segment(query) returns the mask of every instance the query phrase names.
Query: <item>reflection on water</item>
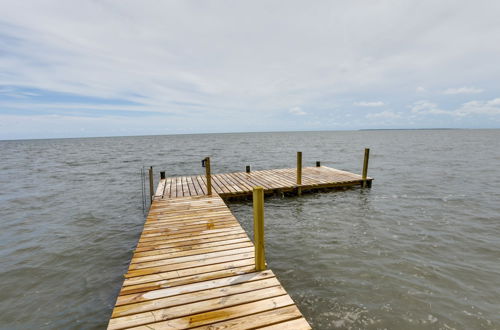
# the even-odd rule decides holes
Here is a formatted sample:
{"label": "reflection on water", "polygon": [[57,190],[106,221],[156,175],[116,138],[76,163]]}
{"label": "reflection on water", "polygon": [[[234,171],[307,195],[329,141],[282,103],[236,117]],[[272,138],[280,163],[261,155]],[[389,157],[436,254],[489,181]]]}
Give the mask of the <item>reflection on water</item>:
{"label": "reflection on water", "polygon": [[[248,163],[255,169],[294,167],[296,150],[303,151],[305,165],[312,166],[318,159],[325,165],[360,173],[364,147],[371,147],[369,174],[375,178],[372,189],[350,189],[327,193],[306,194],[301,197],[272,197],[265,200],[267,261],[307,318],[318,329],[494,329],[500,327],[500,284],[500,227],[497,222],[500,211],[500,174],[498,169],[500,134],[498,130],[471,131],[384,131],[229,134],[50,140],[0,142],[0,287],[0,328],[103,328],[106,324],[143,224],[139,170],[144,165],[154,165],[157,171],[166,170],[168,176],[201,173],[200,160],[210,154],[215,172],[242,171]],[[248,232],[252,233],[252,202],[230,203],[232,210]]]}

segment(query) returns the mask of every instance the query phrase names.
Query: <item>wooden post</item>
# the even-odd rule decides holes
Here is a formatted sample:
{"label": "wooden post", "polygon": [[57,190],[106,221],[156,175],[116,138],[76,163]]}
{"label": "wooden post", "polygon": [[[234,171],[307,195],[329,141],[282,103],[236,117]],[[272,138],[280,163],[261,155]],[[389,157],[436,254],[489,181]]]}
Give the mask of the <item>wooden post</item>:
{"label": "wooden post", "polygon": [[150,199],[151,205],[153,202],[154,190],[153,173],[153,168],[154,167],[150,166],[149,171],[149,179],[150,195]]}
{"label": "wooden post", "polygon": [[211,176],[210,161],[210,157],[206,157],[205,160],[206,175],[207,187],[207,193],[208,195],[212,195],[212,189]]}
{"label": "wooden post", "polygon": [[253,203],[254,225],[255,265],[255,271],[262,271],[266,269],[265,254],[264,231],[264,194],[263,187],[258,186],[253,188]]}
{"label": "wooden post", "polygon": [[302,152],[298,151],[300,152],[297,152],[297,183],[298,187],[297,189],[297,193],[300,197],[301,193],[301,189],[300,185],[302,184]]}
{"label": "wooden post", "polygon": [[250,167],[250,165],[247,165],[246,168],[246,173],[250,173],[251,172]]}
{"label": "wooden post", "polygon": [[367,176],[369,157],[369,153],[370,149],[369,148],[365,148],[364,156],[363,169],[362,174],[362,178],[363,182],[362,187],[365,188],[367,187]]}
{"label": "wooden post", "polygon": [[160,171],[160,179],[165,179],[165,171]]}
{"label": "wooden post", "polygon": [[320,161],[316,161],[316,167],[320,167],[321,165]]}

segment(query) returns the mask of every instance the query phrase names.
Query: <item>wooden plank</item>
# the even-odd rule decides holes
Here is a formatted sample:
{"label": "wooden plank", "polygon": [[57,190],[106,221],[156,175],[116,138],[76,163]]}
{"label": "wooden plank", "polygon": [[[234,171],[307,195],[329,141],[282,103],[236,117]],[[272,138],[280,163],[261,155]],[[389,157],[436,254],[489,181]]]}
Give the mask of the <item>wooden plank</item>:
{"label": "wooden plank", "polygon": [[240,173],[240,175],[242,175],[248,180],[252,180],[250,181],[255,182],[256,186],[261,186],[265,188],[265,189],[272,190],[276,185],[277,184],[271,181],[267,178],[259,173],[259,171],[253,171],[255,172],[247,173]]}
{"label": "wooden plank", "polygon": [[153,237],[168,233],[175,234],[182,233],[180,232],[195,231],[207,228],[215,228],[216,224],[224,225],[225,224],[233,224],[237,225],[237,223],[232,217],[228,216],[217,216],[219,217],[210,218],[199,221],[193,219],[189,219],[186,221],[184,226],[178,223],[170,224],[172,223],[157,223],[148,225],[145,229],[143,237]]}
{"label": "wooden plank", "polygon": [[215,264],[245,259],[253,258],[253,252],[248,252],[244,253],[239,253],[235,254],[227,255],[220,257],[206,259],[173,264],[171,265],[162,265],[158,266],[134,270],[130,270],[125,276],[127,278],[146,275],[163,272],[186,269],[202,266]]}
{"label": "wooden plank", "polygon": [[[231,264],[231,266],[240,265],[239,267],[231,267],[233,268],[222,267],[222,269],[198,274],[193,272],[186,276],[179,276],[179,274],[169,279],[164,279],[132,285],[124,286],[120,292],[120,296],[165,288],[211,280],[254,272],[255,268],[252,260],[247,259],[235,262]],[[166,273],[160,273],[162,276]],[[150,276],[156,276],[155,274]],[[216,265],[220,266],[221,264]]]}
{"label": "wooden plank", "polygon": [[166,245],[162,248],[157,248],[153,250],[141,252],[135,252],[132,260],[143,257],[157,255],[167,253],[174,253],[188,251],[195,251],[199,249],[209,248],[212,247],[216,248],[222,246],[228,245],[248,242],[250,241],[244,233],[239,235],[235,235],[231,238],[227,240],[225,236],[222,240],[216,241],[210,241],[200,240],[199,243],[194,243],[194,245],[192,240],[187,244],[183,246],[172,246]]}
{"label": "wooden plank", "polygon": [[210,299],[216,297],[238,293],[249,292],[259,289],[271,287],[280,285],[272,272],[266,271],[267,272],[252,273],[222,278],[209,281],[199,282],[156,290],[149,291],[145,293],[132,294],[128,295],[120,296],[117,301],[119,305],[113,312],[113,317],[129,315],[176,305],[181,305],[192,302]]}
{"label": "wooden plank", "polygon": [[166,183],[164,193],[162,197],[165,198],[170,198],[171,189],[172,179],[173,178],[167,177],[166,179]]}
{"label": "wooden plank", "polygon": [[[219,194],[224,193],[224,192],[220,186],[219,186],[217,182],[213,180],[213,176],[212,178],[212,192],[216,192],[214,193]],[[201,176],[200,178],[204,185],[206,190],[206,183],[207,185],[206,178],[206,177]]]}
{"label": "wooden plank", "polygon": [[233,181],[234,182],[238,184],[241,190],[241,192],[248,192],[252,191],[253,187],[248,181],[242,179],[233,173],[228,173],[227,175],[231,177]]}
{"label": "wooden plank", "polygon": [[191,196],[188,185],[187,181],[187,177],[183,176],[181,179],[182,185],[183,196],[186,197],[187,197]]}
{"label": "wooden plank", "polygon": [[230,213],[226,206],[212,205],[212,206],[193,208],[190,210],[182,210],[182,209],[167,211],[163,209],[159,210],[155,210],[151,215],[147,217],[146,222],[148,223],[152,221],[167,221],[171,219],[190,217],[196,217],[209,215],[218,212],[223,212],[226,214],[230,214]]}
{"label": "wooden plank", "polygon": [[136,270],[148,268],[152,268],[161,266],[186,263],[193,261],[197,261],[200,259],[208,260],[214,258],[223,257],[238,254],[244,254],[249,252],[253,252],[254,248],[246,246],[247,247],[238,248],[227,250],[199,254],[184,256],[170,258],[164,259],[141,262],[134,263],[130,265],[129,270]]}
{"label": "wooden plank", "polygon": [[173,219],[168,221],[152,221],[145,224],[144,229],[144,237],[153,236],[158,236],[153,234],[165,232],[170,232],[174,234],[179,231],[190,229],[214,223],[238,223],[232,215],[228,213],[216,213],[208,215],[197,217],[189,217]]}
{"label": "wooden plank", "polygon": [[212,182],[219,187],[222,193],[225,194],[231,194],[232,192],[220,179],[218,175],[212,175]]}
{"label": "wooden plank", "polygon": [[281,324],[288,321],[294,321],[299,318],[303,318],[297,307],[292,305],[290,306],[278,308],[263,312],[225,321],[209,324],[211,325],[196,327],[190,329],[207,330],[229,329],[236,330],[242,330],[260,328],[274,323]]}
{"label": "wooden plank", "polygon": [[[188,241],[197,240],[195,241],[203,240],[211,238],[220,238],[226,235],[244,234],[246,232],[240,227],[230,227],[228,228],[224,228],[217,230],[211,230],[210,232],[204,233],[194,236],[190,234],[187,234],[169,238],[168,241],[169,244],[173,244],[176,246],[180,246]],[[162,247],[167,240],[155,240],[157,241],[139,242],[137,246],[136,251],[144,251],[154,249],[158,246],[159,249],[161,245]],[[176,243],[179,245],[175,245]]]}
{"label": "wooden plank", "polygon": [[195,177],[202,191],[203,195],[206,195],[207,193],[206,182],[204,182],[201,176],[197,176]]}
{"label": "wooden plank", "polygon": [[226,230],[231,230],[236,228],[240,228],[239,224],[232,222],[231,223],[215,224],[209,227],[207,226],[203,226],[198,228],[192,229],[180,230],[176,232],[170,233],[160,233],[152,234],[139,239],[140,244],[144,243],[160,241],[169,238],[177,238],[189,236],[198,236],[206,234],[214,233]]}
{"label": "wooden plank", "polygon": [[172,187],[174,190],[173,195],[174,199],[176,197],[182,197],[182,194],[179,194],[179,185],[178,181],[181,179],[178,177],[176,178],[175,179],[173,183],[173,187]]}
{"label": "wooden plank", "polygon": [[257,186],[261,186],[265,188],[266,189],[271,189],[271,186],[268,184],[261,181],[258,176],[253,174],[256,172],[246,173],[240,172],[242,173],[232,173],[237,176],[246,182],[252,187]]}
{"label": "wooden plank", "polygon": [[240,234],[222,234],[218,236],[198,239],[194,239],[190,237],[182,241],[178,242],[161,242],[157,245],[151,246],[148,250],[148,248],[141,249],[143,250],[136,249],[134,256],[139,256],[159,254],[165,252],[166,250],[177,251],[188,250],[206,247],[209,246],[215,246],[220,245],[229,244],[237,240],[247,241],[248,238],[245,232],[240,231]]}
{"label": "wooden plank", "polygon": [[[260,300],[220,309],[224,306],[224,300],[217,299],[209,303],[216,304],[217,309],[213,310],[205,311],[202,306],[193,306],[194,308],[189,310],[181,309],[180,311],[174,310],[182,315],[194,311],[199,310],[204,311],[194,314],[190,314],[164,321],[151,323],[135,327],[131,327],[131,329],[142,329],[146,330],[157,329],[184,329],[223,321],[234,318],[282,307],[288,306],[293,304],[293,300],[287,295],[282,295]],[[252,295],[239,299],[233,299],[233,300],[244,301],[245,299],[252,299]]]}
{"label": "wooden plank", "polygon": [[155,198],[161,198],[163,196],[165,188],[166,183],[166,179],[161,179],[158,184],[157,188],[154,195]]}
{"label": "wooden plank", "polygon": [[[186,297],[177,297],[180,303],[186,302],[180,305],[170,302],[171,307],[164,307],[159,310],[152,310],[122,317],[112,318],[108,326],[110,330],[129,328],[136,326],[143,325],[160,321],[189,316],[193,317],[194,315],[202,313],[213,313],[213,310],[261,300],[272,297],[282,296],[287,294],[281,286],[275,286],[259,288],[253,283],[246,283],[240,285],[232,286],[225,289],[229,294],[223,295],[224,299],[220,299],[221,293],[223,293],[224,289],[209,290],[199,293],[193,293]],[[205,295],[208,297],[215,296],[215,298],[203,299]],[[237,294],[240,290],[245,291]]]}
{"label": "wooden plank", "polygon": [[197,180],[197,176],[191,176],[190,178],[197,192],[197,195],[200,196],[206,194],[203,192],[203,188],[200,185],[199,181]]}
{"label": "wooden plank", "polygon": [[272,325],[260,328],[260,329],[271,330],[308,330],[312,329],[311,327],[308,323],[304,318],[298,318],[298,319],[286,321],[287,322],[282,322]]}
{"label": "wooden plank", "polygon": [[233,193],[237,194],[241,192],[242,190],[242,188],[231,179],[231,177],[226,174],[219,174],[218,177],[222,182],[223,180],[225,184]]}
{"label": "wooden plank", "polygon": [[137,285],[150,282],[157,280],[165,280],[163,279],[171,280],[167,283],[172,283],[172,280],[178,278],[191,276],[196,275],[213,273],[225,270],[235,269],[240,267],[244,267],[255,264],[253,258],[247,258],[249,259],[232,260],[225,262],[215,264],[205,265],[198,266],[186,269],[182,269],[174,271],[161,272],[153,274],[138,276],[134,277],[126,278],[124,282],[124,286],[133,285]]}
{"label": "wooden plank", "polygon": [[247,248],[253,246],[252,241],[247,241],[239,243],[222,245],[213,247],[198,249],[191,249],[186,251],[176,252],[170,252],[162,254],[157,254],[148,256],[138,257],[134,255],[134,257],[131,261],[131,264],[141,263],[158,260],[171,259],[188,256],[192,256],[194,255],[199,256],[205,253],[210,253],[233,250],[240,248]]}

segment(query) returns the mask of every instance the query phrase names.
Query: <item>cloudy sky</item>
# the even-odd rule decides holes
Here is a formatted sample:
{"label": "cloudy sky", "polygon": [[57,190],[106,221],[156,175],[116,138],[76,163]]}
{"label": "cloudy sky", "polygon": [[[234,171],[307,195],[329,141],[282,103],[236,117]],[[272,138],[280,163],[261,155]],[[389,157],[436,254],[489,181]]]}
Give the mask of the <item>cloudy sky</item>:
{"label": "cloudy sky", "polygon": [[5,1],[0,2],[0,139],[256,131],[309,130],[336,130],[378,128],[500,128],[500,1],[171,1],[22,1]]}

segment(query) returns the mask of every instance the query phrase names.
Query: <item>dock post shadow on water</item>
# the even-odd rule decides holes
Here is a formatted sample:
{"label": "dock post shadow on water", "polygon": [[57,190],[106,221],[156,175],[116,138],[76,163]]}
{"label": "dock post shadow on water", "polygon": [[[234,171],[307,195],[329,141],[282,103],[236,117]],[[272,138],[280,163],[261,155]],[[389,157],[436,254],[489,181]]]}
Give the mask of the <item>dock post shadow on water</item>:
{"label": "dock post shadow on water", "polygon": [[[251,171],[248,164],[244,172],[212,174],[210,157],[205,157],[202,162],[206,175],[167,177],[163,168],[160,172],[160,180],[155,190],[152,184],[154,167],[149,167],[150,194],[152,202],[145,224],[108,325],[108,329],[121,329],[145,325],[178,328],[210,325],[217,328],[243,324],[254,327],[272,326],[276,328],[307,329],[311,327],[267,264],[265,255],[264,216],[264,195],[294,195],[299,197],[303,194],[340,188],[371,187],[372,178],[367,176],[368,153],[366,148],[362,175],[323,166],[317,160],[314,167],[303,167],[302,151],[297,152],[295,168],[276,169]],[[223,200],[249,199],[253,199],[254,239],[253,244]],[[177,307],[169,308],[173,303]]]}

